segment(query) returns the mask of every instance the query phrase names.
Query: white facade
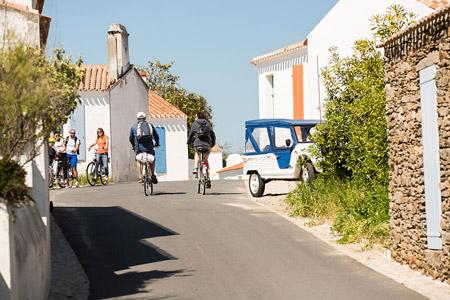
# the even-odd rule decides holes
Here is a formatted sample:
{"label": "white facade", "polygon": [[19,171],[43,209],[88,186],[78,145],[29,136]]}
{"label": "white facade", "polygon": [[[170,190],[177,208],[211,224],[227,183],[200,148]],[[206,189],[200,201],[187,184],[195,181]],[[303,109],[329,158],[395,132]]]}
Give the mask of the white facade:
{"label": "white facade", "polygon": [[[323,102],[326,97],[324,86],[320,78],[320,70],[328,64],[330,57],[329,49],[332,47],[337,47],[338,53],[343,57],[352,55],[354,42],[359,39],[366,38],[372,38],[372,34],[370,30],[370,19],[373,15],[386,13],[388,7],[394,4],[400,4],[408,11],[415,13],[419,19],[435,11],[423,3],[416,0],[368,0],[364,1],[356,0],[340,0],[311,32],[308,36],[308,63],[304,65],[304,96],[307,101],[311,100],[314,106],[323,105]],[[312,109],[311,114],[318,118],[320,113],[316,110]],[[351,11],[351,17],[348,16]]]}
{"label": "white facade", "polygon": [[[188,153],[188,148],[186,143],[187,137],[187,118],[153,118],[148,121],[158,128],[164,128],[165,136],[164,154],[161,154],[165,157],[160,157],[156,156],[156,164],[165,163],[165,173],[157,173],[158,181],[174,181],[189,180]],[[166,162],[160,162],[163,158]]]}
{"label": "white facade", "polygon": [[416,0],[340,0],[316,26],[311,32],[303,43],[303,48],[300,42],[255,58],[252,62],[258,69],[259,93],[259,118],[294,118],[293,75],[293,67],[300,64],[302,68],[303,119],[323,119],[323,103],[326,97],[325,90],[320,75],[321,70],[329,63],[330,56],[329,49],[333,47],[337,47],[338,52],[342,57],[351,55],[354,43],[357,39],[372,38],[369,19],[374,15],[384,13],[391,4],[401,4],[406,10],[415,13],[420,18],[434,11],[430,7]]}

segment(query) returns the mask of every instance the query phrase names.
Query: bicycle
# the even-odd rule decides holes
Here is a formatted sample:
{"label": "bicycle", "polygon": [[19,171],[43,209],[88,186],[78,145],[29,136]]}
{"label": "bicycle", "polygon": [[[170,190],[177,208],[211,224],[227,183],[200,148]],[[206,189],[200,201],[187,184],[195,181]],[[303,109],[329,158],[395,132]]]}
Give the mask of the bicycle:
{"label": "bicycle", "polygon": [[97,157],[95,152],[93,161],[90,162],[86,168],[86,177],[88,182],[90,186],[93,186],[97,184],[97,180],[99,179],[102,185],[106,185],[108,182],[107,176],[105,174],[105,170],[104,172],[105,167],[102,160],[100,159],[98,168],[97,169],[97,174],[95,171],[95,167],[97,163]]}
{"label": "bicycle", "polygon": [[211,188],[210,184],[209,171],[209,165],[207,161],[204,161],[204,154],[208,152],[210,150],[208,149],[199,148],[197,150],[199,157],[197,168],[198,186],[198,194],[202,194],[205,195],[206,191],[207,188]]}
{"label": "bicycle", "polygon": [[144,192],[145,196],[153,195],[153,187],[152,176],[154,175],[152,171],[151,164],[154,160],[154,159],[153,155],[146,153],[142,153],[142,158],[141,156],[140,162],[143,163],[142,168],[142,181],[144,189]]}
{"label": "bicycle", "polygon": [[[66,187],[64,177],[62,162],[61,160],[57,160],[57,167],[56,171],[55,180],[60,188],[62,188]],[[68,160],[67,163],[67,186],[72,188],[74,180],[73,173],[73,169]]]}

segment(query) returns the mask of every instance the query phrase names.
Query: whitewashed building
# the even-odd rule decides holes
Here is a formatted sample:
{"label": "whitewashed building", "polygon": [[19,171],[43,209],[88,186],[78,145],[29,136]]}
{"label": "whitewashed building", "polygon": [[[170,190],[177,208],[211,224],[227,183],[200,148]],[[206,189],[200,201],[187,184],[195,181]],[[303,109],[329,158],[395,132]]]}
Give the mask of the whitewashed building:
{"label": "whitewashed building", "polygon": [[394,4],[401,4],[406,10],[414,13],[420,18],[430,14],[448,0],[340,0],[315,27],[305,39],[274,51],[255,57],[251,62],[257,69],[258,73],[259,93],[259,118],[319,119],[323,119],[323,102],[326,97],[324,88],[320,73],[323,68],[329,63],[330,56],[329,49],[336,46],[341,57],[351,55],[354,42],[358,39],[372,37],[369,19],[375,14],[385,13],[388,7]]}
{"label": "whitewashed building", "polygon": [[[49,196],[47,180],[48,174],[48,163],[47,146],[45,142],[39,150],[40,154],[23,168],[27,171],[26,184],[29,188],[29,195],[35,200],[19,205],[10,205],[0,200],[0,299],[47,299],[50,285],[50,245]],[[12,46],[19,40],[32,47],[44,49],[46,44],[51,19],[41,14],[45,0],[0,0],[0,35],[2,39],[2,46]]]}
{"label": "whitewashed building", "polygon": [[125,27],[119,24],[111,24],[108,31],[108,65],[85,65],[86,75],[84,80],[79,89],[80,103],[72,114],[64,129],[64,135],[67,136],[69,129],[74,128],[81,142],[78,171],[83,175],[87,165],[93,158],[95,154],[87,152],[87,146],[95,142],[97,128],[101,127],[110,139],[110,147],[109,154],[111,159],[110,170],[110,175],[115,182],[137,180],[135,157],[129,142],[130,127],[136,122],[136,114],[140,111],[148,113],[148,87],[135,67],[129,62],[128,41],[128,34]]}
{"label": "whitewashed building", "polygon": [[160,147],[155,149],[156,159],[156,172],[159,181],[173,181],[188,180],[189,174],[188,162],[187,129],[187,116],[177,108],[161,97],[154,92],[150,91],[148,97],[149,122],[155,126],[160,140]]}

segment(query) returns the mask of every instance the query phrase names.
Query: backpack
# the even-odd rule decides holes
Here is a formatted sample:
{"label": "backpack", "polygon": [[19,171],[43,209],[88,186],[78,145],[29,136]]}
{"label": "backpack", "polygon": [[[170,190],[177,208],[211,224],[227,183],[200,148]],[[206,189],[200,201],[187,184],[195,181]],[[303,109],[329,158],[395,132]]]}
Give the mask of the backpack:
{"label": "backpack", "polygon": [[[78,139],[76,135],[74,138],[75,146],[76,147]],[[65,146],[67,146],[69,139],[69,137],[66,137],[65,142]],[[76,153],[77,155],[81,154],[79,152],[79,148],[81,147],[79,147]]]}
{"label": "backpack", "polygon": [[141,121],[143,122],[138,122],[137,126],[136,131],[137,140],[140,142],[147,142],[152,140],[153,138],[152,129],[149,123],[145,121]]}
{"label": "backpack", "polygon": [[197,137],[203,140],[211,138],[210,137],[210,133],[211,129],[208,123],[206,122],[202,122],[198,124],[200,125],[199,126],[196,135],[197,133]]}

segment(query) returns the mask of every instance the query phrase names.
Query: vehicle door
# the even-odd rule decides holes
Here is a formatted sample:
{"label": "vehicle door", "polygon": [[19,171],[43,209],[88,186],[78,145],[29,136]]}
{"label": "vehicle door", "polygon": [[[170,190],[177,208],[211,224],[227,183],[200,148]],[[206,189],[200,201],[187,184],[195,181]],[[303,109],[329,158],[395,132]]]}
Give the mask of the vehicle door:
{"label": "vehicle door", "polygon": [[291,157],[291,153],[295,145],[296,141],[295,135],[294,131],[291,126],[286,126],[278,125],[271,128],[272,134],[271,133],[272,139],[272,143],[273,151],[276,157],[279,169],[288,169],[290,166]]}
{"label": "vehicle door", "polygon": [[245,169],[248,171],[257,171],[261,175],[273,174],[277,167],[276,157],[273,151],[270,136],[270,132],[269,127],[265,126],[259,127],[248,127],[246,131],[245,158],[244,156]]}

